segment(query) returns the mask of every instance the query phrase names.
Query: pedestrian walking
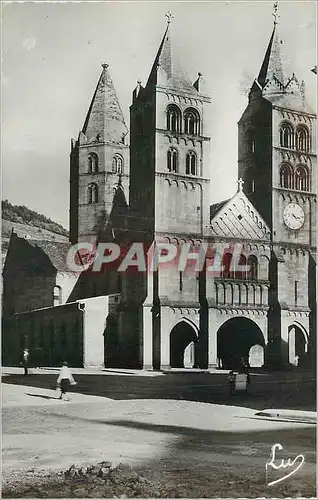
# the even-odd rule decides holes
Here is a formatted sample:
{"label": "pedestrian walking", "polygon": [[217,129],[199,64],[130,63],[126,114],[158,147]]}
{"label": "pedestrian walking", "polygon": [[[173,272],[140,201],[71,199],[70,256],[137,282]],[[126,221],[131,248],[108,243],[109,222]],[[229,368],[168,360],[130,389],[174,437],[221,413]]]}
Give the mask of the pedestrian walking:
{"label": "pedestrian walking", "polygon": [[24,376],[26,376],[28,375],[29,357],[29,351],[28,349],[24,349],[23,354],[23,362],[24,372]]}
{"label": "pedestrian walking", "polygon": [[67,393],[70,387],[70,385],[76,385],[76,383],[70,370],[67,362],[63,362],[59,374],[57,381],[57,387],[59,387],[61,391],[59,398],[64,400],[69,402],[69,398],[67,397]]}

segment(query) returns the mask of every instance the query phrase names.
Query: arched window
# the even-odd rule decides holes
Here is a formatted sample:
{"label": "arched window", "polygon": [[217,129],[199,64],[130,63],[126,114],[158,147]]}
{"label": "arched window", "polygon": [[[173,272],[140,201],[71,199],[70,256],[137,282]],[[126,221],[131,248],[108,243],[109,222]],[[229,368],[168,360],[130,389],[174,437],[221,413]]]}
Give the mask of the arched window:
{"label": "arched window", "polygon": [[90,184],[87,189],[87,203],[90,204],[98,203],[98,186],[95,184]]}
{"label": "arched window", "polygon": [[200,118],[199,113],[195,110],[191,108],[188,109],[184,111],[184,133],[193,135],[197,135],[200,134]]}
{"label": "arched window", "polygon": [[221,276],[225,278],[230,278],[232,273],[231,273],[230,269],[232,257],[232,254],[230,253],[225,253],[222,260],[222,267]]}
{"label": "arched window", "polygon": [[281,125],[280,130],[280,146],[287,148],[293,149],[294,147],[294,130],[291,124],[285,122]]}
{"label": "arched window", "polygon": [[181,132],[181,112],[179,108],[175,105],[169,105],[167,108],[166,114],[167,124],[167,130],[171,132]]}
{"label": "arched window", "polygon": [[123,158],[119,154],[115,154],[112,160],[112,173],[118,174],[122,174],[123,172]]}
{"label": "arched window", "polygon": [[309,175],[308,171],[305,167],[301,166],[298,166],[295,171],[295,189],[303,191],[309,191]]}
{"label": "arched window", "polygon": [[308,152],[309,152],[310,148],[309,143],[309,133],[308,129],[304,126],[298,126],[296,130],[296,149],[301,151]]}
{"label": "arched window", "polygon": [[236,263],[238,266],[242,266],[244,267],[235,269],[234,274],[235,279],[246,279],[246,265],[247,263],[245,255],[241,254],[239,260],[238,258],[238,262],[236,262],[235,267],[237,267]]}
{"label": "arched window", "polygon": [[197,175],[197,159],[196,154],[194,151],[190,151],[187,153],[186,160],[186,174],[191,175]]}
{"label": "arched window", "polygon": [[287,164],[283,164],[280,169],[280,187],[293,189],[293,172],[291,166]]}
{"label": "arched window", "polygon": [[257,257],[253,255],[250,255],[247,260],[247,276],[249,279],[256,280],[258,277],[258,264]]}
{"label": "arched window", "polygon": [[167,168],[169,172],[177,172],[178,170],[178,153],[176,149],[172,148],[170,148],[167,152]]}
{"label": "arched window", "polygon": [[98,156],[94,153],[90,153],[88,157],[88,172],[91,173],[97,173],[98,171]]}
{"label": "arched window", "polygon": [[57,306],[61,304],[62,302],[62,290],[60,286],[58,285],[57,285],[53,287],[53,306]]}

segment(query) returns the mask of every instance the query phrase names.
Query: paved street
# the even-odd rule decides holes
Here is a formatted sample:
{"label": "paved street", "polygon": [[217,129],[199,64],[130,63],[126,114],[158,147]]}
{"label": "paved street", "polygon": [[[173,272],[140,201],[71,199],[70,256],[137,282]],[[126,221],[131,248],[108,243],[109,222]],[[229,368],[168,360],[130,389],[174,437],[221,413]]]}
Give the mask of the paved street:
{"label": "paved street", "polygon": [[[252,394],[248,396],[234,396],[231,400],[226,392],[225,374],[191,373],[151,374],[107,373],[90,375],[81,370],[75,375],[78,385],[70,403],[58,401],[52,384],[56,379],[56,373],[37,370],[29,377],[10,375],[3,377],[3,482],[12,481],[12,471],[42,470],[67,468],[72,464],[91,464],[104,460],[129,464],[145,476],[155,478],[184,492],[189,496],[211,496],[211,488],[230,496],[246,495],[251,496],[282,494],[310,496],[315,492],[315,425],[257,417],[257,412],[266,408],[283,408],[267,386],[286,391],[285,408],[292,401],[300,401],[295,380],[283,374],[277,388],[268,375],[256,375]],[[277,458],[294,458],[299,454],[305,455],[305,465],[291,478],[270,489],[265,485],[265,463],[269,460],[271,445],[281,443],[285,450]],[[312,386],[303,374],[297,379],[309,407],[309,396],[304,391]],[[208,398],[218,400],[223,404],[206,402]]]}

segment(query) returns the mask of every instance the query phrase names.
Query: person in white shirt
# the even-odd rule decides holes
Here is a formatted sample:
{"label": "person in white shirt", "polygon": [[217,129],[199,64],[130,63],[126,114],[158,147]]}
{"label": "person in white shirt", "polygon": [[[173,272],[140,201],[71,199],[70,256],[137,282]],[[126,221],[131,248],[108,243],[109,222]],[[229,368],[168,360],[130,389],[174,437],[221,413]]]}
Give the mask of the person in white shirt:
{"label": "person in white shirt", "polygon": [[23,355],[23,359],[24,375],[27,376],[28,374],[29,356],[29,351],[28,349],[24,349]]}
{"label": "person in white shirt", "polygon": [[58,399],[62,399],[68,401],[67,393],[69,389],[70,385],[76,385],[76,383],[68,366],[68,362],[63,362],[59,374],[57,381],[57,386],[60,387],[61,393]]}

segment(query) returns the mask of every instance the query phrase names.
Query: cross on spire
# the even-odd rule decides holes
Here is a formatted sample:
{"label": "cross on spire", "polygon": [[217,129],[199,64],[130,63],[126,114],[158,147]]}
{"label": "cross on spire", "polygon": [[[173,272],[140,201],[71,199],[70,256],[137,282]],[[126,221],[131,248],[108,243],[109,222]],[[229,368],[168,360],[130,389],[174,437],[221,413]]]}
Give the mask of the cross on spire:
{"label": "cross on spire", "polygon": [[167,22],[169,25],[174,17],[172,13],[170,12],[172,11],[168,11],[165,15],[166,18],[167,16]]}
{"label": "cross on spire", "polygon": [[274,18],[274,25],[277,25],[278,23],[278,19],[280,15],[279,16],[278,9],[278,1],[276,1],[273,7],[273,14],[272,14]]}
{"label": "cross on spire", "polygon": [[239,192],[243,191],[243,187],[244,181],[243,182],[242,178],[239,178],[237,182],[238,186],[238,192]]}

